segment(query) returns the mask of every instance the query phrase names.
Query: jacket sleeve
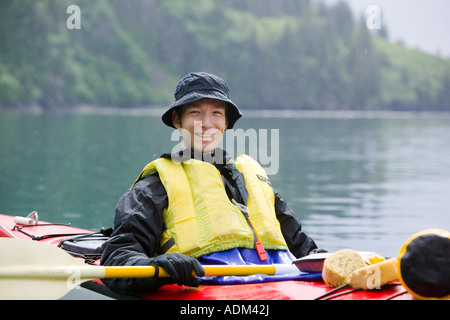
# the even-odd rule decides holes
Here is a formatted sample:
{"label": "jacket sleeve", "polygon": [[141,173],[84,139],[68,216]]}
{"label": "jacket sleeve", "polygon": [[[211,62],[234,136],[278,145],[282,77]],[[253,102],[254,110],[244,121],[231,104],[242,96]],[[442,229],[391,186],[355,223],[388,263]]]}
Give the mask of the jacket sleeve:
{"label": "jacket sleeve", "polygon": [[301,223],[293,211],[282,197],[274,189],[275,201],[275,208],[276,216],[279,221],[282,233],[284,237],[289,249],[294,256],[298,258],[314,253],[321,252],[325,252],[325,250],[319,249],[313,239],[303,232]]}
{"label": "jacket sleeve", "polygon": [[[103,246],[101,264],[113,266],[118,265],[147,265],[151,260],[151,258],[157,255],[159,247],[159,241],[161,234],[165,228],[162,215],[163,210],[167,205],[167,195],[158,175],[152,175],[138,182],[130,189],[122,195],[117,204],[113,232],[110,239]],[[150,278],[129,278],[124,279],[103,279],[104,284],[115,291],[124,294],[133,294],[155,289],[164,284],[161,280]]]}

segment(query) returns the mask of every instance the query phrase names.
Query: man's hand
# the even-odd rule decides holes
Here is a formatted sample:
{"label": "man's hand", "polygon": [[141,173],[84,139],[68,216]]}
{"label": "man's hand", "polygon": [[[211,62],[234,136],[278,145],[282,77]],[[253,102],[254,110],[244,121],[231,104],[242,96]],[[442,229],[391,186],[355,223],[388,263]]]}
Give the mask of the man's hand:
{"label": "man's hand", "polygon": [[153,258],[153,261],[157,263],[157,265],[164,269],[178,285],[185,285],[189,286],[198,287],[200,281],[193,275],[192,271],[198,276],[204,276],[205,272],[202,266],[197,259],[182,254],[176,253],[167,253]]}

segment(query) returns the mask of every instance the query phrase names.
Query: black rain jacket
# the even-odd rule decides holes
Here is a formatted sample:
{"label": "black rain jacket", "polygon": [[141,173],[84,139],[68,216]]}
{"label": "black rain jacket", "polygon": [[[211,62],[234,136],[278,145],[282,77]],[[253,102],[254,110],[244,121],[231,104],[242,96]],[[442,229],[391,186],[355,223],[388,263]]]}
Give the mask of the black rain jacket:
{"label": "black rain jacket", "polygon": [[[103,246],[101,262],[102,265],[151,265],[151,258],[164,253],[161,248],[159,240],[162,233],[166,228],[162,213],[168,202],[168,195],[157,173],[138,181],[135,185],[122,195],[117,204],[113,230],[111,237]],[[298,258],[312,253],[325,251],[318,248],[314,241],[302,231],[301,223],[283,198],[274,189],[276,217],[279,221],[283,235],[291,253]],[[217,149],[222,161],[215,161],[222,164],[213,163],[221,174],[228,196],[243,204],[246,204],[245,184],[243,174],[233,169],[234,163],[225,151]],[[104,279],[103,282],[110,288],[119,293],[130,294],[154,290],[164,284],[171,283],[169,279],[135,278],[137,279]],[[178,155],[165,154],[161,157],[171,158]],[[181,160],[185,159],[185,153],[180,152]],[[243,192],[238,190],[238,186],[244,186]],[[193,153],[188,157],[196,157]]]}

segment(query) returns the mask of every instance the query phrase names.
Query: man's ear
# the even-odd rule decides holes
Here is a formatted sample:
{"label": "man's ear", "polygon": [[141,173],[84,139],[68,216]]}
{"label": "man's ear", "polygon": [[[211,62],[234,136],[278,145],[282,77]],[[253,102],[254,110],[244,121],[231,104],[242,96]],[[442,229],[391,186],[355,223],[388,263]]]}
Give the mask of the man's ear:
{"label": "man's ear", "polygon": [[179,119],[179,116],[177,112],[175,111],[177,110],[173,110],[172,113],[172,121],[176,129],[180,129],[181,127],[181,119]]}

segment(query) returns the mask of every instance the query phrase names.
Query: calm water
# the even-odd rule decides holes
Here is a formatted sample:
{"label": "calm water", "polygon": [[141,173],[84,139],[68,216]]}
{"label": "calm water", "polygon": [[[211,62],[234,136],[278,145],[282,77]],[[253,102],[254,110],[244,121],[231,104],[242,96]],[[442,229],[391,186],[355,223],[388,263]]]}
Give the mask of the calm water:
{"label": "calm water", "polygon": [[[279,157],[271,154],[272,159],[278,158],[280,168],[277,174],[270,177],[274,186],[283,195],[302,221],[304,230],[314,238],[319,246],[331,251],[346,248],[371,251],[393,257],[407,238],[418,230],[435,227],[450,230],[450,116],[437,116],[365,117],[361,118],[343,117],[292,117],[281,118],[250,117],[239,121],[239,128],[279,129]],[[38,211],[41,219],[93,229],[112,226],[116,201],[132,183],[144,165],[163,152],[170,152],[179,141],[171,141],[172,130],[163,127],[158,117],[146,116],[46,115],[0,114],[0,214],[25,215],[34,210]]]}

